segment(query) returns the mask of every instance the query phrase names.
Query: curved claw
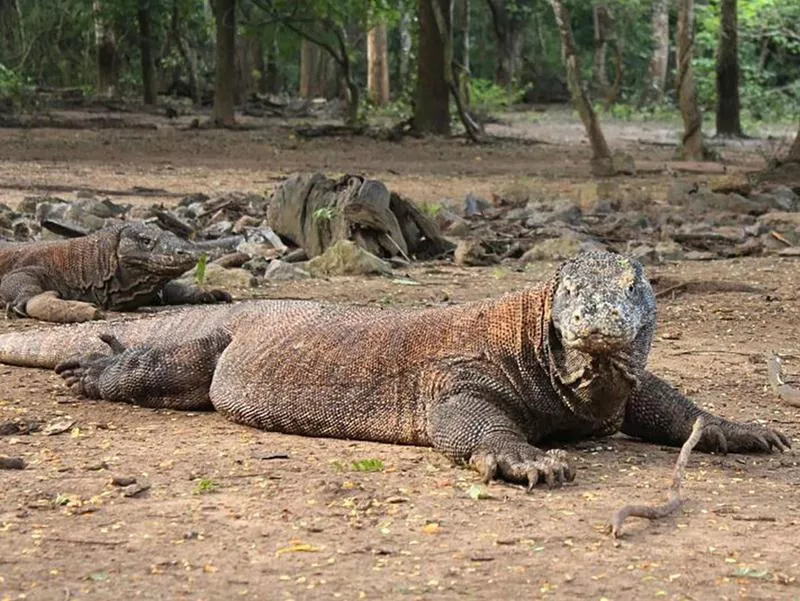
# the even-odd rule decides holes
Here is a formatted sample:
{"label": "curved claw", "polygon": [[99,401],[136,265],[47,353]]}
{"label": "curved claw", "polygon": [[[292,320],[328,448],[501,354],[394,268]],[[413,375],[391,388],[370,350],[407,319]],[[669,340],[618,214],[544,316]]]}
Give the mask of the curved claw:
{"label": "curved claw", "polygon": [[121,343],[115,335],[108,333],[103,333],[98,336],[101,341],[108,345],[114,355],[120,354],[125,351],[127,347]]}
{"label": "curved claw", "polygon": [[470,459],[471,466],[479,472],[485,483],[494,478],[508,481],[525,483],[529,492],[539,483],[545,483],[550,489],[574,480],[575,474],[574,470],[568,461],[566,451],[555,449],[543,453],[539,449],[523,443],[505,446],[496,452],[485,449],[476,450]]}

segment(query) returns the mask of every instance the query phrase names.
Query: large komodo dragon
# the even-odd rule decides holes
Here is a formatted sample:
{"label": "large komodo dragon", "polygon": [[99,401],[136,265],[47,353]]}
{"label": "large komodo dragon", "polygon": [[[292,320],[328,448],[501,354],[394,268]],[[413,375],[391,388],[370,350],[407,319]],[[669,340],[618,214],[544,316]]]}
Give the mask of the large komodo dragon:
{"label": "large komodo dragon", "polygon": [[[708,414],[646,368],[656,317],[654,294],[638,263],[612,253],[592,252],[565,263],[551,280],[499,299],[417,311],[355,308],[304,301],[262,301],[228,306],[191,308],[119,323],[92,323],[0,336],[0,362],[54,368],[76,393],[92,398],[179,409],[215,408],[237,422],[266,430],[296,434],[433,446],[456,461],[468,462],[488,480],[494,477],[517,482],[555,484],[575,477],[563,450],[540,451],[535,445],[621,432],[652,442],[678,446],[686,440],[696,417],[703,414],[708,424],[697,447],[704,451],[764,452],[791,447],[785,435],[759,425],[738,423]],[[113,352],[103,354],[98,333]]]}
{"label": "large komodo dragon", "polygon": [[197,304],[232,300],[227,292],[215,289],[207,290],[173,280],[196,264],[199,254],[190,243],[156,226],[138,222],[125,222],[80,238],[42,242],[0,244],[0,298],[5,304],[7,313],[50,321],[75,322],[96,319],[101,316],[100,309],[131,310],[150,304]]}

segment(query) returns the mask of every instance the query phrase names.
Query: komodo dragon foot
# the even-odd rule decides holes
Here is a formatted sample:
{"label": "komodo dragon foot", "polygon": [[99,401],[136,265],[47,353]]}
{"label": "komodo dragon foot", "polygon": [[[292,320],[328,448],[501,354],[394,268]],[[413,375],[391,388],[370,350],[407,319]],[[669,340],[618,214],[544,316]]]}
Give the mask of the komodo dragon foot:
{"label": "komodo dragon foot", "polygon": [[99,381],[102,374],[107,367],[116,361],[116,356],[124,352],[125,348],[114,335],[102,334],[98,337],[112,349],[112,355],[97,352],[74,356],[58,364],[55,368],[55,372],[63,378],[71,391],[77,395],[92,399],[102,399]]}
{"label": "komodo dragon foot", "polygon": [[550,488],[575,480],[575,469],[568,463],[566,450],[553,449],[546,452],[525,443],[506,442],[499,448],[484,443],[474,450],[470,459],[471,466],[479,472],[486,483],[495,478],[513,482],[526,483],[529,491],[542,481]]}

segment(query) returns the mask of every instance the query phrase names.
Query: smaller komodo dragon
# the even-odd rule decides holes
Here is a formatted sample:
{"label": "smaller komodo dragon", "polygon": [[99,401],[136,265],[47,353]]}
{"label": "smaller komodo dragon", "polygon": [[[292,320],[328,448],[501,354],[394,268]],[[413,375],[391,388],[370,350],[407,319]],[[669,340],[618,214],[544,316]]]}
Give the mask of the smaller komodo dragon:
{"label": "smaller komodo dragon", "polygon": [[[74,392],[90,398],[188,410],[214,408],[237,422],[266,430],[295,434],[432,446],[456,461],[471,464],[487,481],[494,478],[534,485],[541,481],[551,485],[574,479],[574,471],[562,449],[544,451],[534,446],[620,432],[655,443],[679,446],[688,438],[696,416],[704,416],[707,424],[697,448],[709,452],[768,452],[790,448],[790,440],[780,432],[759,425],[734,422],[708,414],[663,380],[645,370],[656,321],[655,296],[640,264],[615,253],[591,252],[564,263],[550,280],[498,299],[423,310],[360,308],[305,301],[261,301],[218,307],[198,307],[118,322],[82,324],[0,336],[0,362],[55,368]],[[104,341],[113,353],[102,353]]]}
{"label": "smaller komodo dragon", "polygon": [[150,304],[194,304],[232,301],[230,295],[223,290],[213,289],[208,290],[173,280],[196,264],[200,253],[173,233],[143,222],[124,222],[83,237],[54,241],[0,244],[0,298],[5,303],[7,315],[27,316],[47,321],[77,322],[100,318],[102,309],[128,311]]}

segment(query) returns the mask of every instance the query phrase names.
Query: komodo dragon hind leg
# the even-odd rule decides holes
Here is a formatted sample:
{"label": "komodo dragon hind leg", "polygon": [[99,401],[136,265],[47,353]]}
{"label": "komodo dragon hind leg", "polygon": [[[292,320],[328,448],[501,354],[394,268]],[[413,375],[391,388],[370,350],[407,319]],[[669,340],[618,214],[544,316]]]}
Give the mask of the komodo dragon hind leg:
{"label": "komodo dragon hind leg", "polygon": [[163,304],[168,305],[193,304],[207,304],[220,302],[224,302],[228,303],[232,302],[232,296],[226,291],[221,289],[215,288],[206,289],[202,287],[186,283],[173,280],[164,285],[161,297]]}
{"label": "komodo dragon hind leg", "polygon": [[112,335],[99,336],[112,349],[112,355],[93,353],[75,356],[57,365],[55,369],[75,394],[89,398],[131,403],[145,407],[190,410],[213,409],[209,397],[209,389],[219,356],[230,342],[230,335],[223,331],[219,330],[210,335],[183,343],[157,347],[138,347],[126,348]]}
{"label": "komodo dragon hind leg", "polygon": [[429,413],[428,432],[433,446],[457,461],[468,461],[471,467],[480,473],[485,483],[495,479],[527,484],[529,491],[539,483],[546,483],[550,488],[574,480],[575,470],[567,460],[566,451],[554,449],[546,452],[528,443],[522,429],[503,408],[501,403],[492,402],[478,394],[462,393],[453,395],[433,404]]}

